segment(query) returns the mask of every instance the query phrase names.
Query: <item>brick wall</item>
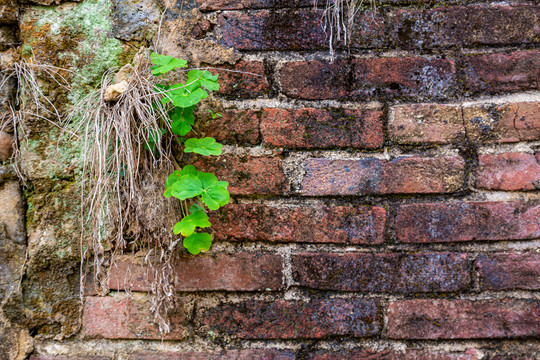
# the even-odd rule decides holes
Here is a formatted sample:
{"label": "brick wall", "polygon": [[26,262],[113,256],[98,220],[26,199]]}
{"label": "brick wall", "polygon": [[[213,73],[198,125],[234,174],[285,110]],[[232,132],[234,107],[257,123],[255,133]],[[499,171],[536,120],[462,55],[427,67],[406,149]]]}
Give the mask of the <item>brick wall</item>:
{"label": "brick wall", "polygon": [[212,217],[216,241],[208,254],[193,257],[184,254],[175,266],[179,302],[171,312],[172,330],[163,340],[150,314],[151,279],[139,256],[124,255],[111,270],[109,295],[86,294],[79,333],[64,341],[49,338],[38,341],[31,360],[96,359],[317,359],[526,360],[540,357],[540,49],[540,7],[536,1],[475,1],[384,0],[358,17],[349,49],[338,43],[336,59],[331,61],[321,23],[322,5],[315,11],[310,0],[195,0],[205,22],[205,36],[236,50],[243,58],[229,69],[245,72],[220,72],[223,117],[209,124],[204,131],[226,145],[224,155],[214,161],[198,160],[196,166],[212,170],[229,183],[233,201]]}

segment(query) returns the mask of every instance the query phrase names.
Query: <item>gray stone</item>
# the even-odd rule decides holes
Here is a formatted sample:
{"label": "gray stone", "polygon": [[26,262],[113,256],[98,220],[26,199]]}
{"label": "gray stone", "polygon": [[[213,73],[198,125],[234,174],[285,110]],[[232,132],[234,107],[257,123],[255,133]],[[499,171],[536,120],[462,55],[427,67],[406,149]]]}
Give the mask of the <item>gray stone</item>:
{"label": "gray stone", "polygon": [[126,40],[141,40],[150,37],[156,28],[159,22],[160,16],[159,10],[156,6],[156,2],[151,0],[112,0],[114,5],[113,16],[113,36],[119,39]]}

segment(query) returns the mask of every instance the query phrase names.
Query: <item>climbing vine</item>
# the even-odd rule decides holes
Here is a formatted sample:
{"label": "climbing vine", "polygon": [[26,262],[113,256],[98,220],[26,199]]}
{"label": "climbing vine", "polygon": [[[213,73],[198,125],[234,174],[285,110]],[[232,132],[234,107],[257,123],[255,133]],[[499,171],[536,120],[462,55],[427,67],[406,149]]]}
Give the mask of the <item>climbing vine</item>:
{"label": "climbing vine", "polygon": [[[184,237],[183,246],[193,255],[209,250],[213,239],[210,234],[203,232],[196,232],[197,229],[207,228],[211,226],[206,210],[216,210],[225,205],[229,202],[230,196],[227,190],[228,183],[224,181],[219,181],[215,174],[198,171],[193,165],[188,165],[176,170],[166,179],[164,196],[168,198],[172,196],[180,200],[183,217],[173,228],[174,234],[180,234]],[[186,82],[169,85],[156,85],[156,90],[161,96],[161,105],[173,105],[167,112],[169,126],[160,128],[160,132],[151,137],[148,142],[148,146],[152,151],[155,145],[169,128],[186,153],[195,153],[206,156],[215,156],[221,154],[222,145],[218,143],[211,137],[186,139],[185,136],[191,133],[195,123],[194,108],[200,101],[209,96],[208,92],[219,90],[218,74],[213,75],[207,70],[199,70],[195,69],[188,72]],[[169,56],[151,53],[151,61],[155,64],[151,68],[153,76],[166,77],[171,71],[188,66],[186,61]],[[220,114],[212,114],[214,118]]]}

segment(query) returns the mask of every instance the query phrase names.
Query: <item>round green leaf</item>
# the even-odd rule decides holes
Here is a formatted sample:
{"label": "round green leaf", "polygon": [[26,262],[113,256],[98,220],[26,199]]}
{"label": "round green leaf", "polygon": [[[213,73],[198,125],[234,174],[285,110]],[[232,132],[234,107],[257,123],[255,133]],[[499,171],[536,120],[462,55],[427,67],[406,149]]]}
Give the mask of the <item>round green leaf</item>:
{"label": "round green leaf", "polygon": [[181,176],[172,186],[172,190],[171,195],[181,200],[184,200],[200,195],[203,190],[202,185],[200,181],[196,175],[190,174]]}
{"label": "round green leaf", "polygon": [[181,233],[185,237],[189,236],[194,233],[195,228],[198,227],[202,228],[206,228],[212,226],[208,219],[208,215],[203,211],[198,208],[189,215],[185,217],[179,222],[175,225],[174,230],[175,234]]}
{"label": "round green leaf", "polygon": [[210,137],[206,137],[201,139],[197,139],[193,138],[186,140],[185,145],[185,152],[188,153],[192,152],[207,156],[212,155],[220,155],[221,153],[222,144],[217,143],[215,139]]}
{"label": "round green leaf", "polygon": [[[202,201],[207,205],[210,210],[217,210],[220,206],[224,206],[228,203],[230,199],[230,195],[226,187],[222,186],[216,184],[203,192],[202,195]],[[228,185],[226,182],[219,182],[224,183]]]}
{"label": "round green leaf", "polygon": [[201,252],[205,252],[209,250],[211,246],[212,242],[212,238],[210,234],[206,233],[193,233],[193,234],[185,238],[183,242],[183,245],[191,254],[196,255]]}

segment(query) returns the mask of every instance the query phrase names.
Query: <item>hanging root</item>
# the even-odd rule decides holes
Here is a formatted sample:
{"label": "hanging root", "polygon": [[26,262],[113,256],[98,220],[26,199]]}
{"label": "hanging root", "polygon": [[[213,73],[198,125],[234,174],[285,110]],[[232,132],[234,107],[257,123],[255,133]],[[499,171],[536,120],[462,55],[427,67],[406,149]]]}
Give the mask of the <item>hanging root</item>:
{"label": "hanging root", "polygon": [[[332,61],[335,55],[334,44],[343,41],[344,46],[350,46],[353,29],[358,13],[361,10],[364,0],[326,0],[325,8],[323,14],[324,21],[323,26],[324,31],[328,34],[329,42],[329,48]],[[375,0],[369,0],[372,8],[375,6]],[[314,0],[314,5],[317,6],[320,0]]]}
{"label": "hanging root", "polygon": [[[79,102],[66,121],[80,124],[77,133],[82,133],[83,149],[82,209],[83,229],[88,229],[90,234],[82,233],[80,239],[91,238],[94,275],[104,293],[108,291],[108,281],[105,269],[106,252],[112,248],[111,262],[126,249],[148,251],[146,258],[152,272],[153,311],[162,332],[167,333],[169,329],[166,313],[167,307],[174,302],[173,275],[172,261],[176,244],[171,231],[174,224],[173,220],[179,212],[176,205],[163,197],[163,187],[167,176],[173,170],[172,139],[152,142],[151,139],[161,138],[161,129],[169,126],[167,111],[161,104],[161,96],[155,92],[156,78],[149,70],[151,65],[148,51],[142,50],[136,55],[133,65],[124,66],[115,77],[112,72],[105,73],[99,87]],[[89,257],[88,250],[81,244],[83,262]],[[88,264],[81,265],[81,277],[85,276]]]}

